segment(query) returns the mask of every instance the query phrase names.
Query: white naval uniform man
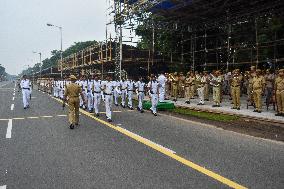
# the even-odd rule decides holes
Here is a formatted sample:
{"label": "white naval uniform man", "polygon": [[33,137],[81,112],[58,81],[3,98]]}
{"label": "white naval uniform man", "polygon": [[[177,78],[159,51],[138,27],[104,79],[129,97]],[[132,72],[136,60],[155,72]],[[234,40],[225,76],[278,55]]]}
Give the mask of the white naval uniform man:
{"label": "white naval uniform man", "polygon": [[123,78],[120,82],[120,86],[121,96],[121,105],[124,109],[125,107],[126,98],[127,92],[127,80],[126,82]]}
{"label": "white naval uniform man", "polygon": [[93,103],[94,105],[93,100],[93,91],[92,93],[93,85],[93,80],[89,79],[87,81],[87,103],[88,109],[90,113],[93,111]]}
{"label": "white naval uniform man", "polygon": [[94,105],[93,105],[95,113],[98,118],[99,115],[99,107],[101,100],[101,82],[102,81],[98,80],[98,76],[96,75],[94,76],[93,85],[93,96]]}
{"label": "white naval uniform man", "polygon": [[118,81],[113,81],[114,86],[113,95],[114,99],[114,103],[117,107],[118,105],[118,98],[120,93],[121,93],[119,89],[120,82],[117,80]]}
{"label": "white naval uniform man", "polygon": [[[81,80],[82,84],[82,92],[84,96],[84,99],[87,99],[87,94],[88,86],[88,82],[85,76],[84,75],[82,82]],[[83,103],[82,107],[85,109],[87,108]]]}
{"label": "white naval uniform man", "polygon": [[112,122],[112,116],[111,118],[112,114],[111,110],[112,98],[112,94],[114,87],[112,80],[111,82],[111,77],[109,76],[107,76],[107,80],[103,82],[102,83],[102,87],[105,98],[105,102],[106,114],[107,120],[110,122]]}
{"label": "white naval uniform man", "polygon": [[167,79],[164,74],[160,74],[157,80],[158,80],[160,86],[159,89],[159,102],[164,102],[165,100],[165,92],[166,94],[165,90],[165,86],[167,81]]}
{"label": "white naval uniform man", "polygon": [[143,102],[145,95],[145,82],[144,84],[143,80],[141,76],[139,79],[140,80],[136,82],[135,85],[135,86],[138,91],[138,105],[137,110],[141,112],[142,113],[144,112],[143,107]]}
{"label": "white naval uniform man", "polygon": [[30,93],[31,88],[31,84],[29,79],[27,79],[26,75],[23,75],[23,78],[20,84],[22,90],[22,94],[23,100],[24,109],[29,108],[29,103],[30,97],[31,91]]}
{"label": "white naval uniform man", "polygon": [[155,76],[152,76],[152,78],[150,82],[149,82],[147,87],[148,87],[151,99],[151,101],[152,107],[150,109],[155,117],[156,115],[157,117],[157,112],[158,98],[158,94],[159,82],[157,81]]}
{"label": "white naval uniform man", "polygon": [[128,102],[128,106],[132,111],[133,109],[133,94],[135,82],[133,80],[129,79],[127,82],[127,94]]}

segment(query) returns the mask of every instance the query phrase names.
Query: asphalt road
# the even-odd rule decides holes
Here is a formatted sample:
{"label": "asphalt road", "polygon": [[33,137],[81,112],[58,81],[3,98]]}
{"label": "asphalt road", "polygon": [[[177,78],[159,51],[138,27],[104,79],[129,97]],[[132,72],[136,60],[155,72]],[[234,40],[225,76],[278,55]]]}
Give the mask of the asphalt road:
{"label": "asphalt road", "polygon": [[84,111],[81,111],[80,126],[71,131],[68,127],[67,116],[67,110],[62,110],[60,102],[48,95],[34,90],[32,96],[31,109],[23,110],[21,94],[16,91],[13,83],[0,83],[0,189],[49,189],[58,188],[67,189],[134,188],[164,189],[169,188],[228,188],[232,187],[239,188],[245,187],[250,188],[284,188],[284,147],[283,143],[256,138],[216,128],[212,126],[189,121],[160,114],[156,117],[147,112],[143,114],[114,106],[113,121],[110,125],[101,112],[99,119]]}

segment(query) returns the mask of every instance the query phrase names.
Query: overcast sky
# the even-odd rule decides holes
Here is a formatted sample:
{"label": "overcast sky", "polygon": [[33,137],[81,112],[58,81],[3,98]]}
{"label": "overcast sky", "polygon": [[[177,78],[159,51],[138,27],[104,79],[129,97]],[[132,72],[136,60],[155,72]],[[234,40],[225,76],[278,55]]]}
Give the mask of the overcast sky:
{"label": "overcast sky", "polygon": [[47,27],[45,23],[50,23],[64,27],[63,28],[63,50],[70,46],[75,42],[91,40],[105,40],[105,26],[106,20],[105,16],[106,4],[106,0],[22,0],[0,0],[0,64],[3,64],[9,74],[18,74],[28,65],[32,66],[37,62],[39,62],[39,56],[31,52],[36,51],[41,51],[44,59],[50,57],[51,50],[56,49],[60,49],[60,36],[59,29],[51,27]]}

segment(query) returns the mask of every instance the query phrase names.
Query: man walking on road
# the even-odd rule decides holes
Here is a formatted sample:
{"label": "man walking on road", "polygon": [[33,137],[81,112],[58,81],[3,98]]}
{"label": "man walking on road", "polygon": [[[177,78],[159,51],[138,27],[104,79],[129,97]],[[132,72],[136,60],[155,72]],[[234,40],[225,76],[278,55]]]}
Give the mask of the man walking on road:
{"label": "man walking on road", "polygon": [[73,75],[72,76],[71,74],[70,79],[72,83],[67,86],[65,92],[63,100],[63,107],[65,107],[65,103],[67,99],[69,107],[69,117],[70,129],[74,129],[74,125],[78,126],[79,122],[79,107],[80,103],[79,96],[80,95],[84,103],[85,106],[85,103],[86,105],[84,96],[82,92],[82,88],[74,82],[78,79]]}
{"label": "man walking on road", "polygon": [[26,75],[23,75],[23,78],[20,84],[21,90],[22,88],[22,93],[23,101],[24,109],[29,108],[29,103],[31,91],[31,84],[29,78],[28,80]]}

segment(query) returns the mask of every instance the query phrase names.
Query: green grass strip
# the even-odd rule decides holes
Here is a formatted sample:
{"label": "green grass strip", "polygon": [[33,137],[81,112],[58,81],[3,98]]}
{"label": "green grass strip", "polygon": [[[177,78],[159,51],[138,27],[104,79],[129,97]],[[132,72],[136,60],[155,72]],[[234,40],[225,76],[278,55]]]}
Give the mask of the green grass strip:
{"label": "green grass strip", "polygon": [[180,108],[176,108],[174,109],[169,111],[183,115],[193,116],[194,117],[201,118],[209,120],[218,121],[226,122],[238,120],[240,118],[237,116],[221,114],[212,113],[206,112],[202,112],[188,109]]}

